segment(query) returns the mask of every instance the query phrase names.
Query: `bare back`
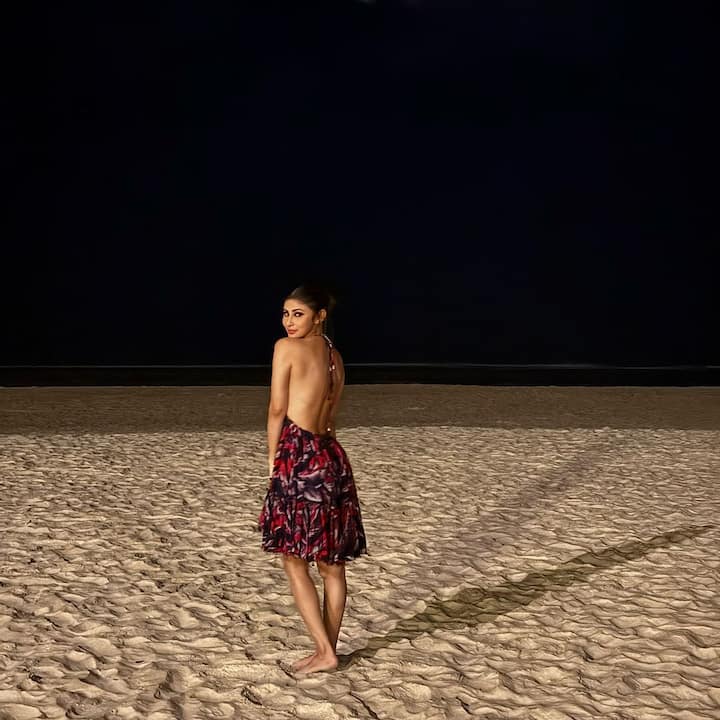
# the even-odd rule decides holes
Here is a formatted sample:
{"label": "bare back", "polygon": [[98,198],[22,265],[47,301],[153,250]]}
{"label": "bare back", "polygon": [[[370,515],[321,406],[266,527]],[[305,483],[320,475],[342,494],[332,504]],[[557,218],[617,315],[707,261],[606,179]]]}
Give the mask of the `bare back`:
{"label": "bare back", "polygon": [[[290,340],[291,344],[290,360],[291,364],[289,380],[287,414],[290,419],[302,428],[312,432],[324,434],[329,426],[334,428],[334,420],[340,395],[343,389],[345,376],[343,362],[339,352],[321,336],[314,335]],[[331,354],[334,367],[331,366]]]}

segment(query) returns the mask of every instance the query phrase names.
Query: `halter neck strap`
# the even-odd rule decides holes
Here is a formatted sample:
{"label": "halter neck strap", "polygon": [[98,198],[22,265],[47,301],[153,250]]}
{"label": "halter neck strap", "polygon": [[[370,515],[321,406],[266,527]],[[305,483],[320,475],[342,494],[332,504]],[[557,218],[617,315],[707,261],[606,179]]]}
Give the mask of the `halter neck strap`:
{"label": "halter neck strap", "polygon": [[323,333],[322,336],[326,342],[328,347],[329,361],[328,369],[329,373],[329,383],[328,398],[332,404],[334,390],[335,376],[336,366],[334,352],[334,345],[328,336]]}

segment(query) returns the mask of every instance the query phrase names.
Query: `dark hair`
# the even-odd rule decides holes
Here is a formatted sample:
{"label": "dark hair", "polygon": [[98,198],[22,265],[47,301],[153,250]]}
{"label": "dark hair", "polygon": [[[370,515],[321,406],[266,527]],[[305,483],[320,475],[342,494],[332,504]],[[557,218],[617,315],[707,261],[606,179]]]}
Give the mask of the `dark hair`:
{"label": "dark hair", "polygon": [[312,309],[316,313],[324,308],[329,316],[335,305],[335,299],[332,294],[322,287],[308,284],[304,284],[295,288],[286,298],[298,300]]}
{"label": "dark hair", "polygon": [[319,310],[326,309],[327,317],[322,330],[327,333],[327,321],[336,303],[334,296],[326,289],[318,285],[312,284],[304,284],[295,288],[286,298],[286,300],[293,299],[301,302],[306,305],[315,313],[321,312]]}

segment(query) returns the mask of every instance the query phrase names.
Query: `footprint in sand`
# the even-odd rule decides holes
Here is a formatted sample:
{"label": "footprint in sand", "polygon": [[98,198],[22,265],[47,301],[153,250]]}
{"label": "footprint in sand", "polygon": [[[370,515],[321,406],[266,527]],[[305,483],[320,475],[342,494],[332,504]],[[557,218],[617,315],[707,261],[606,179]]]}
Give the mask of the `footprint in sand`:
{"label": "footprint in sand", "polygon": [[71,650],[64,655],[63,662],[64,666],[72,671],[85,670],[97,667],[96,659],[94,655],[84,652],[76,650]]}
{"label": "footprint in sand", "polygon": [[102,638],[84,638],[76,643],[78,646],[90,653],[99,659],[112,658],[120,655],[120,651],[109,640]]}

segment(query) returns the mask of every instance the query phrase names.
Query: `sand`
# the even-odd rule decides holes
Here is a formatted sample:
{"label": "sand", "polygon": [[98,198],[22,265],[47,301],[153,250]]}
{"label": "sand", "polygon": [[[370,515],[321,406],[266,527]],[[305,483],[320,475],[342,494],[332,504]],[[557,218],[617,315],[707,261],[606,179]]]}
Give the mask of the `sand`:
{"label": "sand", "polygon": [[348,565],[350,596],[340,641],[341,667],[335,673],[293,678],[287,666],[311,647],[291,598],[278,557],[261,553],[255,525],[265,485],[264,388],[51,388],[0,389],[0,718],[140,718],[144,719],[239,718],[522,719],[607,718],[621,720],[720,718],[720,388],[490,388],[415,386],[348,386],[339,437],[353,462],[371,554]]}

